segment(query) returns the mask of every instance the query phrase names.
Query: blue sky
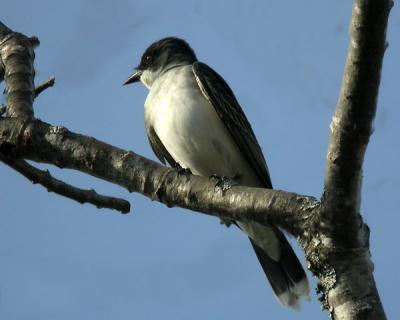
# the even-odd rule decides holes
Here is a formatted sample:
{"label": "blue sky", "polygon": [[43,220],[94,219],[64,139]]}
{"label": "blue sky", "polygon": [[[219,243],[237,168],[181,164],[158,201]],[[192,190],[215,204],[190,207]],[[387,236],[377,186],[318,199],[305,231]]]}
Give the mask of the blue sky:
{"label": "blue sky", "polygon": [[[93,1],[29,1],[13,0],[2,3],[1,21],[15,30],[40,37],[41,45],[36,52],[37,84],[54,74],[57,86],[43,93],[35,102],[35,115],[44,121],[86,134],[153,159],[143,125],[143,103],[147,93],[143,86],[121,87],[122,83],[138,62],[143,51],[151,42],[165,36],[173,35],[185,38],[195,50],[199,59],[216,69],[229,83],[247,114],[267,158],[273,182],[276,188],[320,197],[322,188],[330,121],[336,105],[348,43],[348,28],[352,4],[350,0],[268,1]],[[220,226],[217,219],[175,208],[169,209],[138,195],[80,173],[49,167],[54,175],[81,187],[95,187],[98,192],[126,198],[133,204],[133,212],[127,216],[78,204],[48,192],[0,164],[2,203],[0,214],[0,319],[229,319],[325,319],[314,293],[310,303],[303,303],[301,314],[283,308],[275,300],[245,236],[237,230]],[[371,251],[375,266],[375,277],[389,319],[400,313],[397,297],[399,253],[396,235],[399,229],[400,185],[398,124],[400,99],[398,94],[400,12],[396,6],[392,11],[388,33],[389,46],[385,59],[375,129],[365,159],[362,201],[362,215],[371,228]],[[297,251],[304,264],[303,255]]]}

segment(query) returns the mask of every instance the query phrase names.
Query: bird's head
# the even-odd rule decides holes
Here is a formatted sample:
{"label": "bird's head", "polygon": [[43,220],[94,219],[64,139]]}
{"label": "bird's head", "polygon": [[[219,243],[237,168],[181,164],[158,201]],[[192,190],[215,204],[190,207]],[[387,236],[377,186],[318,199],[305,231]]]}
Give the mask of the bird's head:
{"label": "bird's head", "polygon": [[140,81],[147,87],[150,88],[155,79],[161,75],[164,72],[173,67],[181,65],[191,64],[197,60],[195,53],[189,45],[182,39],[174,37],[167,37],[155,42],[148,47],[142,56],[140,63],[136,68],[135,72],[124,82],[124,85]]}

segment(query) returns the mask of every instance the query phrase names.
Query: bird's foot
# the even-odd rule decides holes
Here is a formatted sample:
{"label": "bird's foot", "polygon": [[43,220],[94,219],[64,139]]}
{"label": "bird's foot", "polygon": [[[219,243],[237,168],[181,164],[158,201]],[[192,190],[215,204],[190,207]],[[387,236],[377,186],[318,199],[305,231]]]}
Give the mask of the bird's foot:
{"label": "bird's foot", "polygon": [[214,174],[209,178],[216,179],[217,181],[214,188],[215,193],[216,192],[221,191],[223,194],[237,184],[232,178],[225,176],[219,176],[215,174]]}
{"label": "bird's foot", "polygon": [[190,177],[192,174],[191,170],[188,168],[183,168],[179,166],[178,168],[177,166],[177,173],[178,177],[181,177],[185,179],[186,181],[186,182],[190,180]]}
{"label": "bird's foot", "polygon": [[185,168],[179,167],[178,170],[178,175],[191,175],[192,173],[190,169],[191,168]]}

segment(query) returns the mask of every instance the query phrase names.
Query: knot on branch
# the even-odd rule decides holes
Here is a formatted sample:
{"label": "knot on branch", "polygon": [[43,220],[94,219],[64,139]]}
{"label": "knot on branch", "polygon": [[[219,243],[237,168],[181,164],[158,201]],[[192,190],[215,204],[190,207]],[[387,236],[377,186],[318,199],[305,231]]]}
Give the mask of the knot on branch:
{"label": "knot on branch", "polygon": [[68,129],[62,126],[51,126],[49,132],[50,134],[61,135],[66,135],[64,134],[68,133]]}

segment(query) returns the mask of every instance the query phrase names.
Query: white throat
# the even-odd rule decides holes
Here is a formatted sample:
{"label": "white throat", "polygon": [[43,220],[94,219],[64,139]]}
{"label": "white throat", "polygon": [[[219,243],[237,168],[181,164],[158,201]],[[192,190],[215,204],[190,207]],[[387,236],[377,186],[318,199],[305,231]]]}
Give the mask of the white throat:
{"label": "white throat", "polygon": [[187,63],[177,63],[175,64],[170,64],[154,71],[155,70],[147,70],[143,71],[141,77],[140,76],[140,81],[150,90],[155,81],[160,78],[167,73],[172,69],[174,69],[177,67],[179,67],[187,65]]}
{"label": "white throat", "polygon": [[160,68],[159,70],[154,71],[148,70],[143,71],[142,76],[141,74],[140,81],[149,89],[150,89],[155,80],[160,76],[161,72]]}

